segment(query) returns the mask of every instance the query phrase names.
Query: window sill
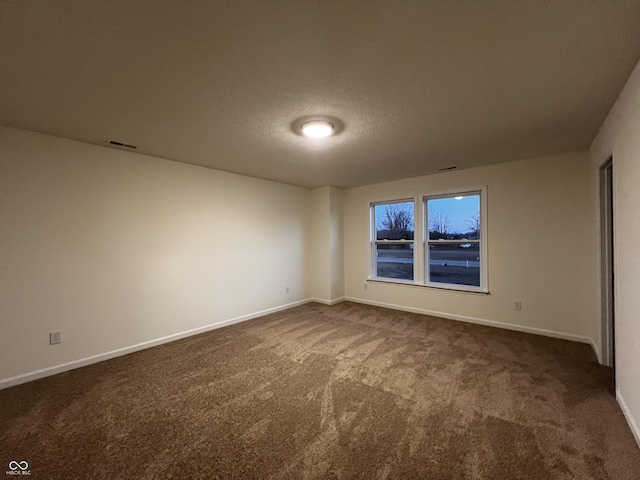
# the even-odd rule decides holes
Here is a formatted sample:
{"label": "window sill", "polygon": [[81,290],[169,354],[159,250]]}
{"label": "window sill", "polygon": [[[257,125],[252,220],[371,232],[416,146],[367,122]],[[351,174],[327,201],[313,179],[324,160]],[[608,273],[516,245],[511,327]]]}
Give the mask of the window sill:
{"label": "window sill", "polygon": [[405,286],[433,290],[468,294],[486,296],[490,295],[490,291],[476,290],[471,290],[460,288],[452,288],[443,286],[443,287],[431,285],[420,284],[408,281],[386,279],[374,278],[368,278],[367,283],[375,283]]}

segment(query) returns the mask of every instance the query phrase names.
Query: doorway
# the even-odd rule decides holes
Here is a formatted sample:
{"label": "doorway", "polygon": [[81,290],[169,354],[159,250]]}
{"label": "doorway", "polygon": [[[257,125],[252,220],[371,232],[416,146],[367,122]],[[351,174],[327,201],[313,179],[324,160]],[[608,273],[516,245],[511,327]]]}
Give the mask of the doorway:
{"label": "doorway", "polygon": [[614,237],[613,218],[614,214],[613,195],[613,160],[610,156],[600,169],[600,212],[601,234],[601,267],[602,309],[601,313],[602,321],[602,364],[613,368],[615,373],[615,315],[614,253]]}

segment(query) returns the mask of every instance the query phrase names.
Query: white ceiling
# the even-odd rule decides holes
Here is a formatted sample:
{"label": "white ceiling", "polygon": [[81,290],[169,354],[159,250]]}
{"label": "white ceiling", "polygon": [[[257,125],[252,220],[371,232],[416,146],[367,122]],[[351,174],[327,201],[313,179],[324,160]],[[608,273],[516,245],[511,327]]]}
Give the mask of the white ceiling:
{"label": "white ceiling", "polygon": [[[640,1],[618,0],[503,0],[487,1],[363,0],[105,1],[4,1],[0,1],[0,123],[103,145],[110,139],[136,145],[140,153],[303,186],[353,186],[431,173],[450,166],[465,168],[588,147],[640,56]],[[323,141],[312,141],[294,134],[290,126],[297,118],[315,114],[335,116],[345,124],[341,134]]]}

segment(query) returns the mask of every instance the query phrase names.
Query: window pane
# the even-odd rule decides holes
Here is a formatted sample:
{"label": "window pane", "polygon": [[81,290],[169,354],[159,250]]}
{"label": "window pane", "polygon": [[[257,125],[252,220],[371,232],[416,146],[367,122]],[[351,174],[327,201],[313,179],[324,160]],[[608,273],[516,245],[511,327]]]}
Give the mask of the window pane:
{"label": "window pane", "polygon": [[376,277],[410,280],[414,280],[413,244],[376,244],[376,252],[375,261]]}
{"label": "window pane", "polygon": [[428,247],[429,275],[429,281],[432,282],[473,286],[480,286],[480,256],[479,243],[446,243],[442,244],[430,243]]}
{"label": "window pane", "polygon": [[468,193],[450,197],[427,199],[427,210],[429,230],[429,239],[433,240],[446,239],[450,240],[473,239],[480,239],[480,193]]}
{"label": "window pane", "polygon": [[375,205],[376,237],[377,240],[413,240],[414,236],[414,202],[399,203],[381,204]]}

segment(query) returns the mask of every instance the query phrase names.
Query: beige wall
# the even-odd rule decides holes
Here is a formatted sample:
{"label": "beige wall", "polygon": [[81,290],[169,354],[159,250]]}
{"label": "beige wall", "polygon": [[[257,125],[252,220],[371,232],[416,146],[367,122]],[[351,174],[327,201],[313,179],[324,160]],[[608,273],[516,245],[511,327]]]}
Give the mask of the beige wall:
{"label": "beige wall", "polygon": [[[306,300],[311,293],[305,281],[311,195],[309,190],[10,128],[0,127],[0,290],[3,294],[0,309],[0,382],[13,377],[235,319]],[[60,329],[63,341],[57,346],[48,346],[48,332]]]}
{"label": "beige wall", "polygon": [[[598,321],[597,302],[598,289],[597,268],[594,207],[590,189],[588,152],[582,151],[472,169],[457,171],[350,189],[345,191],[345,241],[346,297],[354,300],[441,315],[445,317],[490,324],[588,342]],[[369,204],[373,201],[436,193],[453,189],[468,189],[487,185],[488,216],[488,251],[489,295],[454,292],[430,288],[367,282],[369,274]],[[514,301],[522,301],[523,311],[514,311]]]}
{"label": "beige wall", "polygon": [[343,214],[344,210],[343,197],[343,190],[331,186],[329,204],[330,202],[330,229],[329,246],[331,254],[331,301],[334,302],[344,297],[344,247]]}
{"label": "beige wall", "polygon": [[310,281],[313,300],[330,304],[340,300],[344,297],[344,265],[343,232],[343,191],[335,187],[323,187],[312,190],[312,210],[311,214],[313,238],[311,244],[311,263]]}
{"label": "beige wall", "polygon": [[[593,191],[597,192],[598,169],[613,154],[614,188],[614,253],[615,295],[616,384],[618,400],[640,445],[640,215],[640,63],[635,69],[593,143],[590,152]],[[594,334],[600,335],[599,326]]]}
{"label": "beige wall", "polygon": [[313,298],[324,301],[329,302],[331,298],[331,254],[329,246],[329,240],[331,224],[330,223],[330,187],[315,188],[312,192],[312,210],[311,214],[312,222],[312,235],[311,270],[310,274],[311,282],[311,294]]}

